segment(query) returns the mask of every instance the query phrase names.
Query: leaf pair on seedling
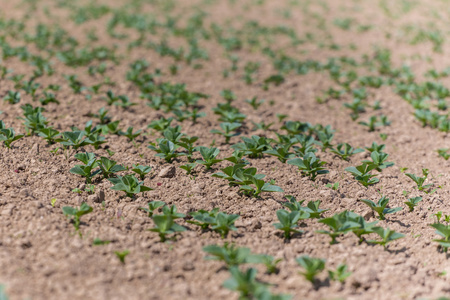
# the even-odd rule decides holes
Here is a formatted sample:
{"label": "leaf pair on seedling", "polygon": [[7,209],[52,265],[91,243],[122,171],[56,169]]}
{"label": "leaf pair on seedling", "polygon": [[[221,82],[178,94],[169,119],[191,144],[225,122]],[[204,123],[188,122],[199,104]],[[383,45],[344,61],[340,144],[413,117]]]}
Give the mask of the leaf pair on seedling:
{"label": "leaf pair on seedling", "polygon": [[406,177],[407,176],[415,182],[419,191],[424,191],[433,186],[433,184],[429,184],[425,185],[424,184],[429,174],[429,170],[427,169],[422,169],[422,171],[423,177],[419,177],[414,174],[409,173],[405,173]]}
{"label": "leaf pair on seedling", "polygon": [[203,230],[207,230],[209,227],[213,230],[221,234],[221,237],[224,238],[227,236],[230,230],[235,231],[238,229],[234,226],[235,221],[241,216],[235,214],[229,215],[219,211],[218,207],[210,211],[200,210],[197,212],[191,212],[190,214],[194,219],[196,221],[186,221],[189,223],[194,224],[200,226]]}
{"label": "leaf pair on seedling", "polygon": [[379,179],[375,177],[376,176],[370,173],[373,169],[376,169],[376,165],[374,164],[363,163],[362,165],[355,167],[349,167],[345,169],[346,171],[351,173],[355,178],[358,181],[364,186],[367,187],[380,181],[379,180]]}
{"label": "leaf pair on seedling", "polygon": [[302,174],[307,176],[311,178],[314,182],[318,175],[326,174],[330,172],[323,167],[327,162],[321,161],[316,157],[314,153],[308,151],[303,157],[303,159],[299,158],[295,158],[287,161],[288,164],[293,165],[298,167]]}
{"label": "leaf pair on seedling", "polygon": [[67,206],[62,207],[62,210],[64,214],[65,215],[72,220],[73,220],[73,224],[76,230],[80,235],[81,237],[81,233],[79,231],[80,221],[81,223],[80,218],[84,215],[92,212],[93,210],[94,209],[87,204],[83,202],[79,208]]}
{"label": "leaf pair on seedling", "polygon": [[143,185],[143,182],[139,182],[137,178],[135,176],[131,175],[126,175],[124,176],[119,176],[116,178],[108,178],[109,181],[114,184],[114,186],[110,188],[117,191],[121,191],[125,192],[127,197],[133,198],[135,194],[142,192],[153,190],[152,188]]}
{"label": "leaf pair on seedling", "polygon": [[374,202],[368,199],[363,199],[359,200],[361,201],[367,205],[374,211],[379,215],[379,219],[381,220],[385,220],[385,215],[397,212],[403,209],[402,207],[390,208],[386,208],[389,202],[389,198],[385,197],[387,196],[382,196],[378,201],[377,203]]}
{"label": "leaf pair on seedling", "polygon": [[25,135],[16,135],[14,129],[12,128],[6,128],[3,122],[4,121],[0,121],[0,143],[2,140],[4,144],[7,148],[11,148],[11,143],[23,137]]}

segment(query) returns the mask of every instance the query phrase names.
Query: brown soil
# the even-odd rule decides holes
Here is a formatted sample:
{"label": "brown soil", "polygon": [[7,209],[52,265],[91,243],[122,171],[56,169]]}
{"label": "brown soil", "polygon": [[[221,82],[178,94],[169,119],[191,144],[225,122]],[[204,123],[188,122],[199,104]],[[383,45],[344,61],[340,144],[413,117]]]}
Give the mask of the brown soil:
{"label": "brown soil", "polygon": [[[155,190],[140,195],[133,200],[112,189],[109,181],[96,182],[96,195],[73,193],[73,189],[85,186],[83,178],[68,172],[77,162],[74,150],[50,152],[61,145],[49,145],[39,136],[28,136],[15,142],[11,149],[0,147],[0,281],[11,299],[238,299],[238,294],[221,286],[230,276],[222,262],[205,260],[204,246],[228,242],[282,259],[278,274],[268,275],[262,265],[251,265],[258,269],[258,279],[270,283],[272,292],[292,295],[294,299],[431,299],[450,294],[448,257],[431,240],[438,237],[429,225],[434,222],[433,214],[439,211],[450,214],[448,178],[450,162],[437,155],[436,149],[450,147],[447,134],[422,126],[413,116],[414,108],[394,92],[392,87],[370,89],[369,104],[380,100],[382,109],[361,114],[360,120],[366,120],[373,114],[385,114],[392,124],[372,132],[352,120],[343,104],[352,100],[350,95],[321,104],[315,100],[327,89],[336,86],[327,72],[310,72],[305,75],[288,74],[283,84],[262,90],[262,81],[276,72],[266,55],[248,45],[234,52],[240,57],[239,70],[224,79],[221,71],[231,65],[222,48],[213,39],[200,41],[210,58],[199,69],[180,61],[178,75],[170,75],[169,68],[175,61],[143,47],[126,50],[127,44],[138,37],[135,31],[121,27],[117,31],[130,34],[125,40],[113,39],[105,32],[110,15],[78,25],[70,19],[71,9],[58,7],[54,1],[37,1],[35,10],[28,11],[29,4],[0,0],[1,14],[5,19],[19,19],[30,13],[26,32],[35,33],[33,26],[39,23],[58,24],[86,45],[86,32],[94,28],[99,39],[93,45],[118,45],[117,53],[122,56],[119,65],[110,64],[106,74],[117,85],[103,88],[91,101],[85,100],[86,91],[78,95],[73,93],[62,75],[75,73],[86,87],[102,80],[87,74],[87,67],[70,68],[53,58],[55,74],[37,79],[40,85],[59,84],[63,87],[56,94],[61,104],[48,104],[44,113],[50,125],[60,131],[70,130],[71,126],[83,127],[101,107],[106,107],[113,120],[120,120],[120,128],[131,126],[144,131],[135,148],[124,136],[106,135],[107,144],[97,150],[89,146],[77,151],[93,152],[98,156],[107,156],[106,148],[115,152],[114,159],[125,166],[135,164],[150,165],[154,169],[144,182]],[[150,70],[161,69],[164,74],[156,81],[186,84],[188,90],[210,95],[199,102],[207,116],[193,124],[189,121],[174,123],[182,126],[182,132],[199,138],[197,145],[209,146],[214,139],[222,158],[232,154],[231,145],[222,144],[223,138],[209,132],[221,123],[211,109],[223,101],[219,91],[230,88],[239,99],[232,103],[247,117],[241,136],[264,135],[275,138],[280,126],[275,114],[286,114],[288,120],[330,125],[336,130],[334,144],[347,142],[355,147],[369,147],[373,141],[386,144],[385,151],[396,165],[382,171],[379,184],[364,189],[345,169],[368,157],[367,152],[353,156],[350,161],[343,161],[328,151],[318,153],[330,172],[314,182],[300,174],[294,166],[284,164],[270,156],[250,160],[252,166],[284,189],[284,193],[264,193],[257,199],[243,195],[224,181],[210,175],[228,164],[223,162],[213,166],[213,173],[198,165],[193,176],[188,176],[178,167],[188,162],[184,157],[174,162],[177,174],[172,178],[160,178],[158,173],[168,165],[146,146],[162,135],[146,127],[153,119],[172,116],[148,107],[135,86],[125,79],[130,63],[141,57],[150,62]],[[205,29],[210,23],[227,24],[227,20],[237,28],[247,20],[257,21],[266,26],[282,25],[295,29],[300,38],[309,32],[317,38],[294,47],[283,36],[269,44],[301,60],[311,59],[326,62],[328,58],[345,56],[360,60],[365,53],[372,57],[375,46],[392,49],[393,65],[409,64],[420,81],[426,71],[433,68],[441,70],[450,63],[448,43],[444,43],[442,53],[433,52],[430,42],[411,45],[405,26],[412,23],[426,28],[431,20],[436,28],[447,31],[448,12],[439,1],[378,1],[259,1],[230,1],[176,1],[179,5],[169,14],[180,17],[180,27],[199,8],[206,12]],[[403,206],[403,211],[388,216],[380,225],[405,234],[405,238],[392,242],[388,248],[361,243],[350,233],[339,238],[339,244],[329,245],[330,237],[314,232],[326,228],[313,218],[302,222],[303,233],[286,242],[273,226],[285,195],[294,195],[298,199],[321,200],[325,218],[345,210],[353,210],[371,222],[377,219],[360,199],[379,200],[380,193],[390,198],[390,207]],[[161,200],[185,213],[218,207],[222,212],[239,214],[237,229],[224,240],[215,232],[203,232],[196,226],[180,221],[189,230],[177,235],[176,241],[161,243],[157,234],[147,230],[154,227],[152,220],[139,208],[154,200]],[[321,286],[315,287],[300,274],[301,269],[294,259],[302,255],[326,259],[326,270],[334,269],[341,263],[346,263],[352,274],[343,284],[328,280],[326,271],[317,276]],[[20,133],[24,133],[21,104],[39,105],[22,92],[22,101],[13,105],[0,100],[0,120]],[[77,206],[86,201],[95,210],[82,218],[80,238],[62,212],[62,206]],[[422,167],[431,171],[430,181],[439,189],[430,195],[415,191],[413,182],[399,170],[406,167],[410,173],[420,174]],[[125,94],[139,105],[126,109],[107,105],[101,98],[109,88],[118,95]],[[30,74],[34,68],[16,57],[0,62],[16,74]],[[262,63],[253,84],[248,85],[242,80],[244,63],[249,61]],[[411,192],[410,196],[423,196],[423,200],[411,214],[405,206],[403,191]],[[157,5],[143,5],[139,13],[153,14],[161,21],[163,1],[154,1]],[[343,30],[332,23],[337,18],[354,18],[351,30]],[[0,81],[0,97],[14,89],[14,83],[6,78]],[[269,131],[251,131],[252,122],[276,123]],[[266,101],[256,112],[244,100],[255,96]],[[124,265],[120,262],[113,251],[130,250]],[[186,45],[186,40],[181,37],[169,37],[171,46]],[[94,237],[113,241],[108,245],[92,246]],[[320,42],[341,45],[340,51],[318,46]],[[103,1],[113,7],[120,7],[128,1],[122,1]],[[23,40],[8,37],[9,44],[26,45]],[[373,25],[367,32],[359,32],[356,25]],[[336,192],[325,185],[339,181],[339,188]],[[386,3],[392,15],[388,15],[377,2]],[[105,194],[104,204],[95,201],[102,190]],[[161,34],[149,35],[148,40],[159,42]],[[29,52],[40,53],[33,44],[28,44]],[[387,140],[383,142],[379,133],[387,133]],[[232,137],[231,144],[239,142],[240,137]]]}

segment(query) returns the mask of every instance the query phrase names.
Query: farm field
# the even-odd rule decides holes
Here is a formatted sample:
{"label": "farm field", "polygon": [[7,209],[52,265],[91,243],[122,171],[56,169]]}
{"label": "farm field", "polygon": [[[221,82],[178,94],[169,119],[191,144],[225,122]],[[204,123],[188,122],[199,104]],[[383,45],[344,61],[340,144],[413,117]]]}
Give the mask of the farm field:
{"label": "farm field", "polygon": [[0,270],[0,299],[345,299],[450,299],[450,183],[450,110],[449,1],[403,0],[399,1],[327,0],[121,0],[107,1],[34,0],[0,1]]}

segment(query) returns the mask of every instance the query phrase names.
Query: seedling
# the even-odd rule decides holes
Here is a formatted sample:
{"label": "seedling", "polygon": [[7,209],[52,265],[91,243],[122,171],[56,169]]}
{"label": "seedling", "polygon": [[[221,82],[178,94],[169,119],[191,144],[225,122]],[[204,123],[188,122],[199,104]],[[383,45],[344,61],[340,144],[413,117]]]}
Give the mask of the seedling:
{"label": "seedling", "polygon": [[344,144],[341,143],[336,146],[336,149],[332,148],[330,151],[335,154],[342,158],[344,160],[349,160],[349,157],[355,154],[363,152],[364,150],[360,148],[355,149],[350,145],[348,143],[344,143]]}
{"label": "seedling", "polygon": [[[283,192],[283,189],[278,186],[274,185],[270,182],[265,182],[262,178],[266,176],[262,174],[247,174],[243,172],[238,169],[234,177],[240,185],[240,191],[243,191],[244,194],[254,197],[258,197],[262,192]],[[251,186],[254,185],[255,187]]]}
{"label": "seedling", "polygon": [[379,179],[375,177],[375,175],[370,174],[370,171],[377,167],[376,166],[363,163],[362,165],[355,167],[349,167],[345,169],[346,171],[351,173],[357,181],[359,181],[363,186],[368,187],[368,186],[376,183],[379,182]]}
{"label": "seedling", "polygon": [[236,150],[241,151],[247,156],[251,158],[260,158],[263,156],[263,152],[271,148],[269,142],[267,138],[254,135],[250,138],[246,137],[242,137],[243,143],[238,143],[231,146],[232,149]]}
{"label": "seedling", "polygon": [[299,158],[295,158],[287,161],[288,164],[293,165],[298,167],[302,174],[307,176],[311,178],[314,182],[318,175],[326,174],[330,172],[323,167],[321,167],[327,163],[322,161],[316,157],[314,153],[309,152],[304,155],[303,159]]}
{"label": "seedling", "polygon": [[377,116],[371,116],[368,122],[362,121],[357,124],[359,124],[368,127],[369,131],[370,132],[375,131],[375,127],[380,126],[380,124],[377,119]]}
{"label": "seedling", "polygon": [[376,151],[372,151],[371,154],[372,161],[368,160],[364,160],[362,161],[363,163],[368,165],[371,169],[375,169],[380,172],[385,168],[393,166],[395,164],[392,162],[386,162],[387,158],[389,155],[385,153]]}
{"label": "seedling", "polygon": [[152,201],[148,203],[148,208],[142,207],[138,208],[148,213],[148,217],[150,217],[150,219],[153,215],[155,210],[166,205],[166,203],[162,201]]}
{"label": "seedling", "polygon": [[58,138],[60,136],[60,132],[52,128],[48,127],[49,128],[44,128],[39,131],[38,135],[42,137],[46,140],[48,144],[54,144],[54,143],[62,141],[62,140]]}
{"label": "seedling", "polygon": [[414,198],[409,198],[408,201],[404,202],[409,208],[410,213],[411,212],[414,211],[415,206],[417,206],[417,205],[421,200],[422,202],[422,197],[412,197]]}
{"label": "seedling", "polygon": [[143,185],[143,182],[139,182],[137,178],[135,176],[131,175],[126,175],[124,176],[119,176],[116,178],[108,178],[109,181],[115,185],[110,188],[113,190],[119,191],[123,191],[125,192],[127,197],[133,198],[135,194],[142,192],[153,190],[152,188]]}
{"label": "seedling", "polygon": [[313,258],[306,255],[299,257],[295,260],[305,271],[299,273],[302,275],[309,281],[314,284],[316,276],[325,269],[325,260],[318,258]]}
{"label": "seedling", "polygon": [[321,125],[316,127],[319,127],[315,129],[315,132],[319,141],[317,143],[322,147],[322,151],[326,151],[326,149],[331,148],[332,148],[332,146],[331,142],[333,139],[335,130],[332,129],[330,125],[325,126],[327,127],[322,127]]}
{"label": "seedling", "polygon": [[336,214],[331,217],[321,219],[317,222],[327,225],[332,231],[320,230],[315,232],[322,234],[326,234],[330,236],[332,240],[331,240],[330,244],[337,244],[336,238],[353,230],[360,227],[360,224],[356,222],[353,218],[354,217],[353,212],[345,211],[338,214]]}
{"label": "seedling", "polygon": [[436,231],[434,232],[444,238],[442,239],[433,239],[433,241],[438,242],[438,243],[442,248],[444,252],[448,252],[447,251],[450,246],[450,225],[445,225],[437,223],[438,224],[433,224],[429,225],[436,229]]}
{"label": "seedling", "polygon": [[267,274],[275,274],[279,271],[277,267],[277,264],[283,260],[281,258],[277,259],[274,259],[274,257],[270,255],[262,254],[260,255],[254,255],[252,259],[251,260],[252,263],[260,263],[265,265]]}
{"label": "seedling", "polygon": [[148,166],[143,166],[138,164],[136,165],[133,164],[132,167],[132,171],[139,175],[140,176],[140,180],[144,180],[145,176],[146,175],[151,172],[152,167]]}
{"label": "seedling", "polygon": [[284,238],[288,240],[291,238],[291,233],[303,233],[303,231],[295,229],[295,228],[299,227],[297,223],[300,219],[300,215],[301,216],[299,211],[295,211],[289,212],[285,210],[281,209],[282,210],[277,210],[276,214],[280,223],[274,223],[273,225],[275,228],[280,230],[284,232]]}
{"label": "seedling", "polygon": [[202,146],[200,146],[196,148],[199,151],[203,158],[203,160],[197,160],[196,163],[201,164],[205,166],[207,170],[211,169],[211,166],[217,163],[223,161],[220,159],[216,159],[216,158],[220,151],[218,148],[212,147],[210,148]]}
{"label": "seedling", "polygon": [[409,173],[405,173],[406,177],[407,176],[415,182],[419,191],[424,191],[433,186],[433,184],[429,184],[425,185],[424,184],[429,174],[429,170],[427,169],[422,169],[422,171],[423,177],[419,177],[414,174]]}
{"label": "seedling", "polygon": [[3,99],[5,101],[11,104],[15,104],[20,102],[21,98],[20,92],[16,91],[11,91],[11,89]]}
{"label": "seedling", "polygon": [[193,160],[192,159],[193,152],[197,151],[197,147],[194,146],[194,144],[198,139],[199,138],[195,136],[193,137],[183,136],[177,141],[177,145],[183,147],[186,151],[186,155],[189,161]]}
{"label": "seedling", "polygon": [[182,226],[175,223],[170,215],[153,215],[152,219],[156,226],[156,227],[148,230],[159,233],[160,240],[161,242],[165,242],[167,238],[166,236],[169,234],[174,234],[178,232],[182,232],[186,230],[186,228]]}
{"label": "seedling", "polygon": [[383,245],[383,246],[386,251],[387,246],[386,245],[391,242],[398,239],[403,238],[405,235],[394,231],[387,228],[386,229],[381,227],[375,227],[372,229],[374,233],[378,234],[382,239],[381,241],[373,240],[369,240],[366,242],[370,243]]}
{"label": "seedling", "polygon": [[220,124],[222,131],[215,129],[211,130],[210,132],[212,133],[221,135],[225,137],[225,143],[228,144],[231,138],[232,137],[238,135],[237,131],[236,133],[235,131],[243,125],[240,123],[234,123],[224,122]]}
{"label": "seedling", "polygon": [[249,248],[240,247],[236,247],[234,244],[230,244],[226,242],[223,247],[216,245],[210,245],[203,247],[203,251],[204,251],[210,255],[205,258],[207,260],[215,260],[222,261],[226,264],[228,268],[231,268],[243,264],[251,262],[253,258],[251,252]]}
{"label": "seedling", "polygon": [[100,169],[93,171],[98,165],[98,162],[93,153],[79,153],[75,155],[76,156],[74,157],[81,161],[86,165],[76,165],[68,171],[71,173],[76,174],[82,176],[86,178],[86,183],[91,183],[93,177],[101,171]]}
{"label": "seedling", "polygon": [[265,154],[268,154],[277,157],[280,162],[285,163],[286,163],[287,160],[292,158],[295,157],[295,153],[288,152],[291,147],[291,144],[284,144],[286,145],[281,145],[275,148],[268,150],[264,151]]}
{"label": "seedling", "polygon": [[338,190],[339,188],[339,182],[335,182],[337,183],[328,183],[327,182],[326,187],[333,189],[331,190]]}
{"label": "seedling", "polygon": [[25,135],[16,135],[14,129],[12,128],[3,128],[5,129],[0,129],[0,141],[3,141],[3,143],[7,148],[11,148],[11,143],[18,140],[24,136]]}
{"label": "seedling", "polygon": [[383,144],[379,145],[375,142],[374,141],[370,147],[366,147],[366,151],[367,150],[372,153],[372,152],[376,151],[377,152],[382,153],[385,148],[385,145]]}
{"label": "seedling", "polygon": [[361,201],[367,205],[374,211],[379,215],[379,219],[381,220],[385,220],[385,215],[397,212],[403,209],[402,207],[390,208],[386,208],[390,199],[385,196],[383,196],[378,200],[377,204],[372,201],[368,199],[363,199],[359,200]]}
{"label": "seedling", "polygon": [[130,252],[129,250],[126,250],[122,251],[116,251],[114,252],[118,258],[121,263],[124,264],[125,264],[125,258]]}
{"label": "seedling", "polygon": [[246,99],[245,102],[249,104],[254,110],[256,110],[266,101],[264,100],[257,101],[257,97],[256,96],[251,99]]}
{"label": "seedling", "polygon": [[54,207],[57,201],[57,199],[56,198],[52,198],[51,201],[51,206]]}
{"label": "seedling", "polygon": [[192,163],[188,163],[179,167],[184,170],[185,170],[187,175],[190,175],[194,169],[197,165],[197,163],[196,162]]}
{"label": "seedling", "polygon": [[323,213],[329,210],[330,209],[320,209],[319,207],[321,202],[320,200],[314,201],[309,201],[306,207],[302,206],[305,200],[297,201],[295,197],[288,195],[284,196],[288,199],[288,202],[284,202],[283,205],[292,211],[299,211],[300,213],[300,219],[315,218],[321,218],[322,213]]}
{"label": "seedling", "polygon": [[99,238],[95,238],[93,241],[92,245],[94,246],[98,246],[110,244],[112,242],[109,240],[103,240]]}
{"label": "seedling", "polygon": [[348,269],[347,265],[343,264],[340,264],[335,271],[331,271],[331,270],[328,271],[329,277],[331,280],[338,281],[341,283],[344,283],[345,281],[352,273],[347,271]]}
{"label": "seedling", "polygon": [[446,160],[448,160],[450,158],[450,154],[448,153],[447,153],[449,149],[450,148],[441,148],[437,150],[438,153],[440,157],[442,157]]}
{"label": "seedling", "polygon": [[204,210],[200,210],[196,212],[192,212],[188,214],[194,218],[194,221],[188,220],[187,223],[193,224],[201,227],[202,230],[207,230],[212,224],[216,224],[217,222],[216,221],[217,215],[219,212],[219,208],[214,208],[213,210],[209,211]]}
{"label": "seedling", "polygon": [[163,158],[167,161],[165,162],[171,163],[173,159],[185,154],[176,152],[176,150],[179,146],[174,144],[174,143],[166,139],[162,139],[158,141],[157,140],[157,144],[153,143],[150,143],[150,146],[147,147],[156,152],[158,153],[154,155]]}
{"label": "seedling", "polygon": [[141,130],[139,130],[133,133],[133,127],[128,127],[126,131],[125,132],[121,131],[118,132],[120,136],[121,135],[127,137],[130,142],[135,140],[133,139],[137,138],[141,133]]}
{"label": "seedling", "polygon": [[228,215],[228,214],[221,212],[219,212],[216,217],[214,224],[211,224],[211,229],[221,234],[221,237],[224,238],[227,236],[230,230],[235,231],[238,229],[234,226],[235,221],[241,216],[234,214]]}
{"label": "seedling", "polygon": [[163,215],[165,215],[170,216],[173,220],[186,217],[186,215],[182,213],[178,213],[175,205],[169,206],[165,205],[164,207],[163,205],[162,211]]}
{"label": "seedling", "polygon": [[98,165],[104,178],[108,178],[115,173],[127,170],[126,168],[121,165],[118,165],[116,161],[111,160],[105,157],[101,157],[100,162],[99,160]]}
{"label": "seedling", "polygon": [[81,233],[79,232],[80,222],[80,218],[84,215],[92,212],[93,210],[94,209],[87,204],[83,202],[79,208],[67,206],[62,207],[63,214],[73,221],[73,224],[76,230],[79,234],[81,237]]}

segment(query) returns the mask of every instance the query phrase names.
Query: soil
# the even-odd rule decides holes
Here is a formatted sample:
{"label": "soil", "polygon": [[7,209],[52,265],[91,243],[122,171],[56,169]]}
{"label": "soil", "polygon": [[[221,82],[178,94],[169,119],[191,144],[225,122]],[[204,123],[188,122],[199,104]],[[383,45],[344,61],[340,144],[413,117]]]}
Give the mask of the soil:
{"label": "soil", "polygon": [[[130,34],[124,39],[112,39],[106,30],[111,14],[79,24],[72,22],[73,8],[61,7],[57,1],[36,1],[36,8],[29,10],[32,3],[0,0],[0,15],[4,20],[24,18],[28,13],[26,32],[33,33],[35,24],[57,24],[80,41],[80,46],[90,45],[85,33],[93,29],[99,38],[92,45],[116,46],[121,61],[116,65],[109,63],[106,73],[116,85],[102,87],[99,94],[86,101],[87,90],[75,95],[62,75],[75,74],[86,87],[101,82],[100,76],[88,76],[87,67],[70,68],[56,58],[52,58],[55,75],[37,78],[40,85],[61,84],[61,90],[55,93],[61,104],[46,104],[44,114],[51,126],[60,131],[68,131],[72,126],[83,127],[101,107],[106,107],[113,120],[120,120],[120,128],[131,126],[144,132],[133,146],[124,136],[106,135],[107,143],[98,149],[88,146],[76,150],[55,150],[60,144],[49,145],[39,136],[27,136],[0,150],[0,279],[11,299],[238,299],[238,293],[225,289],[221,284],[231,276],[222,262],[205,260],[204,246],[228,242],[282,259],[277,274],[265,274],[263,265],[250,265],[258,270],[258,279],[271,284],[270,289],[273,293],[291,294],[294,299],[432,299],[450,294],[450,265],[447,257],[432,240],[438,238],[430,224],[435,222],[433,214],[439,211],[450,214],[448,178],[450,162],[438,156],[436,149],[450,147],[448,134],[422,125],[414,118],[414,108],[394,92],[393,87],[370,88],[368,102],[380,101],[382,109],[361,114],[360,120],[367,120],[372,115],[385,114],[392,123],[373,132],[353,121],[343,103],[353,100],[350,94],[321,103],[317,101],[329,87],[337,87],[326,71],[312,72],[303,75],[287,74],[283,84],[263,89],[263,80],[276,72],[269,59],[256,47],[246,46],[233,52],[240,57],[239,70],[224,79],[222,71],[232,65],[215,39],[201,40],[200,46],[209,53],[209,59],[187,64],[142,47],[127,50],[127,44],[139,36],[135,30],[119,27],[118,32]],[[162,178],[159,172],[170,165],[146,147],[162,134],[146,127],[152,120],[173,115],[149,108],[135,85],[125,79],[130,63],[137,59],[147,59],[151,70],[161,69],[162,73],[157,82],[184,83],[189,91],[207,94],[209,98],[200,100],[201,110],[207,114],[196,123],[174,121],[171,125],[181,125],[183,133],[199,137],[197,145],[209,146],[213,141],[220,150],[219,158],[228,157],[233,151],[220,136],[210,133],[221,123],[211,109],[224,101],[219,92],[230,88],[238,98],[232,103],[247,117],[240,135],[231,139],[231,145],[240,142],[240,136],[263,135],[274,138],[282,125],[276,114],[285,114],[288,120],[330,125],[336,130],[333,144],[346,142],[355,147],[368,147],[374,142],[386,144],[385,152],[395,164],[377,175],[381,182],[365,189],[344,169],[370,157],[367,151],[343,161],[329,151],[317,153],[330,172],[321,176],[314,182],[300,174],[295,166],[284,164],[272,156],[249,160],[252,166],[283,189],[285,193],[263,193],[260,198],[250,198],[211,174],[228,165],[224,162],[214,165],[211,172],[198,165],[191,177],[178,167],[188,162],[184,157],[172,163],[176,170],[174,177]],[[200,10],[206,12],[205,27],[210,30],[210,23],[231,24],[237,28],[249,21],[256,21],[265,26],[281,25],[294,29],[301,38],[309,33],[316,38],[292,47],[284,35],[268,44],[302,60],[316,60],[324,63],[331,57],[349,57],[360,61],[365,54],[372,59],[375,47],[391,49],[394,66],[409,65],[419,80],[425,80],[423,74],[430,69],[442,70],[450,64],[448,43],[443,44],[441,53],[433,51],[431,42],[410,43],[411,35],[405,28],[410,25],[447,31],[448,9],[439,1],[331,1],[246,1],[179,1],[169,15],[180,19],[178,26],[186,26],[188,18]],[[372,222],[378,219],[360,199],[378,200],[381,194],[389,197],[389,207],[403,207],[402,211],[391,215],[377,224],[404,234],[404,238],[394,241],[384,250],[382,246],[361,243],[352,233],[339,237],[339,244],[329,245],[330,237],[315,232],[327,228],[314,218],[301,222],[303,232],[286,242],[274,226],[285,195],[293,195],[299,200],[321,200],[321,207],[329,209],[323,216],[328,217],[345,210],[352,210]],[[72,192],[87,185],[83,178],[68,171],[78,163],[74,156],[75,152],[92,151],[98,156],[108,156],[107,150],[115,152],[113,159],[125,166],[136,164],[152,166],[152,171],[143,182],[154,189],[131,199],[112,189],[109,181],[95,180],[95,194]],[[201,229],[182,220],[177,222],[188,228],[172,241],[161,243],[157,234],[147,230],[154,227],[153,221],[140,209],[156,199],[177,207],[181,213],[218,208],[225,213],[241,215],[236,224],[238,229],[222,239],[218,233]],[[344,283],[330,281],[326,271],[319,274],[316,286],[305,280],[295,259],[302,255],[323,258],[329,271],[345,262],[352,274]],[[13,105],[0,101],[0,120],[20,133],[25,133],[20,105],[39,105],[23,92],[21,101]],[[439,188],[432,195],[419,192],[400,168],[407,168],[409,173],[420,174],[423,167],[430,170],[429,182]],[[94,211],[82,217],[79,236],[62,211],[62,206],[77,206],[86,201]],[[107,105],[102,97],[109,88],[117,95],[126,95],[138,105],[126,109]],[[135,12],[163,20],[165,1],[150,1]],[[0,63],[18,74],[32,74],[33,66],[16,58],[9,58]],[[253,84],[247,85],[242,78],[244,64],[249,61],[261,63]],[[412,213],[407,210],[403,190],[424,198]],[[7,37],[12,46],[27,45],[31,53],[44,53],[20,38]],[[0,97],[14,89],[14,82],[7,78],[0,80]],[[256,111],[243,100],[255,97],[267,100]],[[349,30],[340,29],[333,21],[352,17],[353,24]],[[252,130],[252,122],[274,123],[270,131]],[[187,45],[185,38],[169,36],[171,46]],[[102,1],[106,5],[121,9],[128,1]],[[164,30],[148,36],[148,41],[159,42]],[[123,264],[114,252],[130,250]],[[112,241],[107,245],[93,246],[94,238]],[[168,68],[175,63],[179,66],[178,74],[171,75]],[[371,29],[363,32],[357,31],[358,25],[372,25]],[[338,190],[332,190],[325,184],[339,182]],[[334,43],[341,47],[338,51],[326,46]],[[387,134],[384,142],[379,133]],[[81,0],[78,6],[89,3]]]}

